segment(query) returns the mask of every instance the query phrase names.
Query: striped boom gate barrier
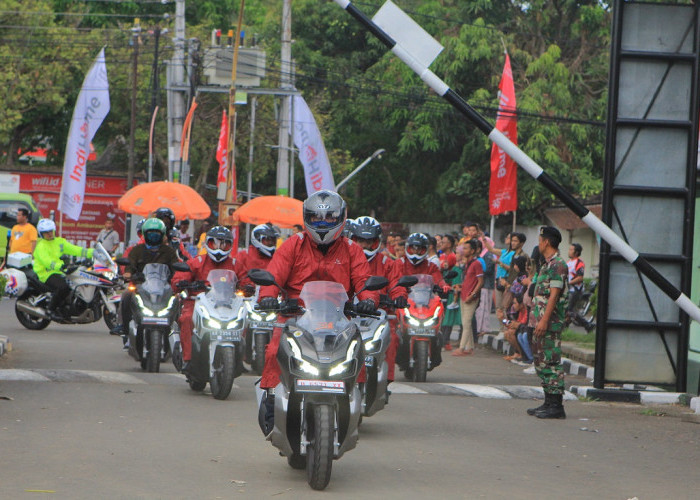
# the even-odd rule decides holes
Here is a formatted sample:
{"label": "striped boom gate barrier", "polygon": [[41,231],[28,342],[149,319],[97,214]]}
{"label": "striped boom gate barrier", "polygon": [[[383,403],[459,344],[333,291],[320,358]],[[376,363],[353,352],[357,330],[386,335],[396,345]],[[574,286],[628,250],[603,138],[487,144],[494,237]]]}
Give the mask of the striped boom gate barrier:
{"label": "striped boom gate barrier", "polygon": [[425,51],[416,54],[413,49],[424,44],[440,45],[405,13],[388,0],[371,20],[348,0],[332,0],[358,21],[418,75],[430,88],[447,101],[504,151],[527,173],[542,184],[626,260],[656,285],[693,319],[700,322],[700,308],[686,295],[670,282],[634,249],[545,172],[538,164],[500,132],[443,81],[429,69],[429,65],[439,52],[435,53],[432,59],[426,56]]}

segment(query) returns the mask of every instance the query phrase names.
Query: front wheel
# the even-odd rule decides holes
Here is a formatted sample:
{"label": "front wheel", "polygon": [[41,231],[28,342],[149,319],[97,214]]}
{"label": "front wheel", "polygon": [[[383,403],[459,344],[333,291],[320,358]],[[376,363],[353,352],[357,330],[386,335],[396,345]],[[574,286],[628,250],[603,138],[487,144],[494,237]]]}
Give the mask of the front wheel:
{"label": "front wheel", "polygon": [[413,375],[415,382],[425,382],[426,378],[428,361],[428,342],[422,341],[415,342],[415,348],[414,352],[415,360]]}
{"label": "front wheel", "polygon": [[15,313],[18,320],[24,327],[30,330],[44,330],[50,323],[51,320],[33,316],[18,309],[17,304],[20,300],[19,298],[15,303]]}
{"label": "front wheel", "polygon": [[257,375],[262,375],[263,370],[265,361],[265,353],[267,342],[262,342],[262,335],[259,335],[254,344],[254,358],[252,362],[252,367],[254,371]]}
{"label": "front wheel", "polygon": [[229,347],[218,347],[215,352],[213,365],[214,371],[213,375],[210,381],[210,386],[212,394],[216,399],[223,400],[227,398],[231,391],[234,379],[235,356],[234,349]]}
{"label": "front wheel", "polygon": [[331,405],[323,404],[313,406],[313,414],[312,429],[307,429],[307,436],[311,436],[312,441],[307,447],[307,461],[306,465],[307,475],[307,483],[315,490],[324,490],[330,481],[332,466],[332,462],[334,457],[335,411]]}
{"label": "front wheel", "polygon": [[159,372],[160,360],[160,356],[162,345],[162,336],[160,331],[156,330],[151,330],[145,333],[149,343],[149,348],[146,361],[146,370],[149,372]]}
{"label": "front wheel", "polygon": [[115,328],[118,323],[117,313],[111,313],[105,305],[102,312],[105,324],[106,324],[107,328],[111,331]]}

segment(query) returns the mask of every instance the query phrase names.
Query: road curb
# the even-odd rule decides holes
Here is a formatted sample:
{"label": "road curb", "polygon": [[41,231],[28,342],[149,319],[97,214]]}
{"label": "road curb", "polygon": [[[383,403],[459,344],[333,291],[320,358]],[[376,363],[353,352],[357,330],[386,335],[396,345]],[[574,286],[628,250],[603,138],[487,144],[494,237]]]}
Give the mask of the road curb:
{"label": "road curb", "polygon": [[644,405],[656,405],[675,404],[689,406],[695,413],[700,414],[700,397],[694,397],[686,393],[667,392],[657,388],[644,386],[638,387],[627,385],[617,388],[613,388],[597,389],[592,387],[582,386],[571,386],[570,391],[578,396],[606,402],[617,402],[636,403]]}
{"label": "road curb", "polygon": [[[592,381],[594,377],[594,368],[579,362],[567,358],[562,355],[562,366],[565,373],[573,375],[583,376]],[[478,338],[478,343],[490,347],[494,350],[508,355],[512,354],[514,350],[508,341],[502,338],[498,338],[497,334],[486,334]]]}

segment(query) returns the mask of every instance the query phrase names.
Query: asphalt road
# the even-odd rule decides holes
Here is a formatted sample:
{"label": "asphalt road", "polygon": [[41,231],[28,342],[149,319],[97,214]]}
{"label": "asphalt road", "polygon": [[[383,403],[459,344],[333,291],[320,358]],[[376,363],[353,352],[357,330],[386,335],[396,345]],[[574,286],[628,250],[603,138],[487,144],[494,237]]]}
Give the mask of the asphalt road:
{"label": "asphalt road", "polygon": [[[332,498],[595,498],[618,499],[697,498],[697,462],[700,455],[700,426],[679,419],[685,408],[647,408],[639,406],[579,401],[566,402],[568,417],[565,421],[544,421],[525,415],[525,409],[539,403],[527,399],[471,397],[436,383],[478,384],[485,387],[536,386],[538,381],[488,349],[480,349],[470,358],[446,357],[444,364],[429,374],[428,394],[407,393],[419,384],[398,385],[387,408],[361,425],[359,446],[334,463],[330,486],[322,493],[309,489],[303,471],[292,470],[260,433],[256,418],[254,376],[240,376],[228,401],[216,401],[208,394],[195,394],[169,364],[158,374],[143,374],[137,363],[121,350],[120,339],[108,336],[103,323],[73,327],[51,325],[41,333],[24,330],[14,318],[11,301],[0,302],[0,331],[11,338],[15,349],[0,359],[0,498],[92,499],[97,498],[292,498],[328,496]],[[567,383],[582,385],[585,379],[569,377]]]}

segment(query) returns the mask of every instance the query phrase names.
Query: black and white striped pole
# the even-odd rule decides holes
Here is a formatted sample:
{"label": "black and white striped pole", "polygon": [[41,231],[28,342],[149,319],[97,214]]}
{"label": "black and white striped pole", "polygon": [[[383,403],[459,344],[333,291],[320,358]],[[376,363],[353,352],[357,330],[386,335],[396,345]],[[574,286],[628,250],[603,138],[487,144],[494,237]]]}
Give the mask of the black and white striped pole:
{"label": "black and white striped pole", "polygon": [[443,81],[430,70],[429,66],[442,49],[439,43],[398,7],[389,0],[380,9],[371,20],[348,0],[333,0],[366,28],[419,76],[430,88],[447,101],[475,125],[530,175],[541,183],[616,251],[656,285],[693,319],[700,322],[700,308],[656,270],[652,265],[560,185],[535,162],[475,110]]}

